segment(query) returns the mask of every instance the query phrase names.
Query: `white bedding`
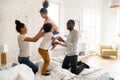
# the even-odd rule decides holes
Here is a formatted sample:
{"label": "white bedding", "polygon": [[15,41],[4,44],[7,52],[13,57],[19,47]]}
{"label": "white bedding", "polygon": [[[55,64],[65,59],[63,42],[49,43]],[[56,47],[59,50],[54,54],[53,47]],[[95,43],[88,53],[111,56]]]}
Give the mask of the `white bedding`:
{"label": "white bedding", "polygon": [[32,69],[27,66],[23,64],[18,64],[20,65],[15,65],[17,66],[13,67],[6,69],[0,71],[0,80],[34,80],[35,79],[34,74],[32,71]]}
{"label": "white bedding", "polygon": [[41,70],[40,70],[42,67],[43,61],[42,60],[37,63],[39,67],[39,71],[36,75],[36,80],[49,80],[47,79],[52,80],[108,80],[109,76],[108,72],[100,68],[96,67],[92,67],[89,69],[85,69],[78,75],[73,74],[69,71],[65,69],[63,69],[61,68],[61,64],[60,66],[59,63],[55,61],[51,61],[50,65],[49,65],[48,69],[51,69],[50,74],[52,75],[47,76],[43,76],[40,74]]}
{"label": "white bedding", "polygon": [[68,70],[61,68],[61,63],[57,62],[58,61],[51,60],[50,64],[48,68],[50,71],[51,69],[50,74],[52,75],[46,76],[42,76],[41,73],[41,69],[43,65],[43,60],[41,60],[36,63],[38,65],[39,69],[39,70],[35,76],[34,74],[31,69],[32,68],[30,68],[27,66],[23,64],[18,65],[14,67],[4,70],[0,71],[0,80],[108,80],[109,76],[108,72],[100,68],[96,67],[90,67],[90,69],[85,69],[78,75],[76,75],[72,73]]}
{"label": "white bedding", "polygon": [[[78,76],[77,75],[75,79],[80,80],[108,80],[109,76],[108,72],[100,68],[92,67],[92,68],[88,70],[89,69],[84,69],[83,72],[81,72]],[[72,79],[71,78],[71,80],[72,80]]]}
{"label": "white bedding", "polygon": [[57,67],[50,72],[51,75],[47,76],[42,76],[39,71],[36,75],[36,80],[49,80],[47,79],[52,80],[67,80],[72,78],[76,76],[76,75],[73,74],[67,70],[63,69],[61,67]]}

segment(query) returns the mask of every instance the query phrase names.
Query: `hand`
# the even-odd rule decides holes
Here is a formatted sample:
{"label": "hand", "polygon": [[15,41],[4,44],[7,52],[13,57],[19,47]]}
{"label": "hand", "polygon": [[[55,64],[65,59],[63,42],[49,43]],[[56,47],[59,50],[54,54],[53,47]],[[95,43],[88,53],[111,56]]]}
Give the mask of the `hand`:
{"label": "hand", "polygon": [[58,37],[58,41],[65,42],[62,37]]}
{"label": "hand", "polygon": [[59,42],[53,42],[55,46],[56,45],[61,45],[61,43]]}
{"label": "hand", "polygon": [[54,42],[55,45],[59,44],[59,42]]}

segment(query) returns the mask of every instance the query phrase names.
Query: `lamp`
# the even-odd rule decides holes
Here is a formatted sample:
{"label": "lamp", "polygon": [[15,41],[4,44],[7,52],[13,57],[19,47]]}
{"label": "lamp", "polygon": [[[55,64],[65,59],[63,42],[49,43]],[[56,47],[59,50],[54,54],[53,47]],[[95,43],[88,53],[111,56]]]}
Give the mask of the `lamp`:
{"label": "lamp", "polygon": [[111,0],[110,8],[116,8],[120,6],[120,0]]}
{"label": "lamp", "polygon": [[6,65],[7,61],[6,58],[6,54],[8,50],[8,45],[0,45],[0,56],[1,60],[0,58],[1,64],[2,65]]}

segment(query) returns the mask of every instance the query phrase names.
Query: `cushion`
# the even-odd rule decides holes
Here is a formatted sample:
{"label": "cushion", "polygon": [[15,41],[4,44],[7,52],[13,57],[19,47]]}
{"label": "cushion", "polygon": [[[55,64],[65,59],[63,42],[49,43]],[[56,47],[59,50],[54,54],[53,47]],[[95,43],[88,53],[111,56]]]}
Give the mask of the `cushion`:
{"label": "cushion", "polygon": [[100,47],[103,48],[107,49],[111,49],[112,47],[113,46],[109,45],[100,44]]}
{"label": "cushion", "polygon": [[0,80],[34,80],[34,72],[33,74],[31,67],[30,69],[27,65],[21,64],[19,65],[15,65],[17,66],[13,67],[0,71]]}
{"label": "cushion", "polygon": [[18,74],[16,74],[16,70],[14,69],[8,69],[0,71],[0,80],[16,80]]}

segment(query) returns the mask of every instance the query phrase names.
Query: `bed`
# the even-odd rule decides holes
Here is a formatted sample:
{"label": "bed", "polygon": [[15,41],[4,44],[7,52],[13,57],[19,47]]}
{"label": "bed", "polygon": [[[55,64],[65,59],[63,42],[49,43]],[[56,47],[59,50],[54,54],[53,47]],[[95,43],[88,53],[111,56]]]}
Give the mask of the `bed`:
{"label": "bed", "polygon": [[68,70],[61,68],[61,61],[63,61],[59,59],[64,57],[62,57],[58,56],[61,58],[52,58],[50,64],[48,68],[48,70],[52,70],[50,72],[51,75],[47,76],[43,76],[40,74],[43,63],[43,60],[42,59],[36,62],[37,66],[38,64],[39,70],[36,74],[35,76],[34,74],[31,69],[32,68],[30,68],[27,66],[23,64],[19,64],[13,67],[11,67],[7,69],[1,70],[0,73],[0,80],[108,80],[109,76],[109,73],[105,70],[102,69],[98,67],[91,66],[91,68],[89,69],[85,69],[78,75],[76,75],[72,73]]}
{"label": "bed", "polygon": [[56,58],[52,58],[50,65],[49,64],[48,70],[51,70],[50,73],[52,75],[48,76],[44,76],[40,75],[41,70],[43,63],[43,61],[41,60],[37,62],[38,67],[39,65],[39,70],[35,77],[36,77],[36,80],[49,80],[47,79],[52,80],[108,80],[109,78],[109,73],[105,70],[104,70],[99,67],[90,66],[90,69],[85,69],[78,75],[76,75],[72,73],[68,70],[61,68],[61,62],[63,61],[60,59],[64,57],[62,56],[60,56]]}

